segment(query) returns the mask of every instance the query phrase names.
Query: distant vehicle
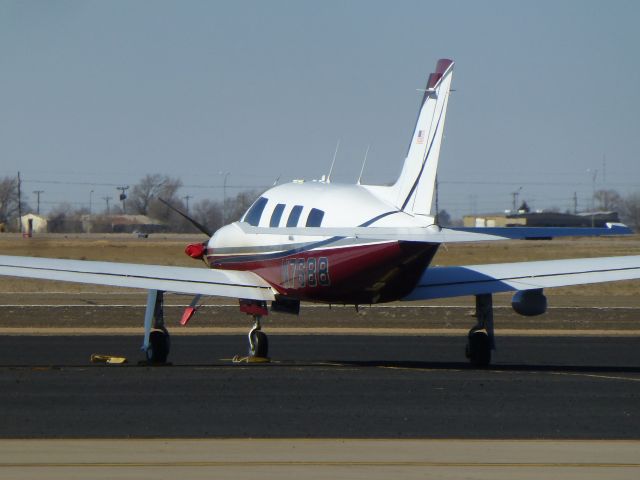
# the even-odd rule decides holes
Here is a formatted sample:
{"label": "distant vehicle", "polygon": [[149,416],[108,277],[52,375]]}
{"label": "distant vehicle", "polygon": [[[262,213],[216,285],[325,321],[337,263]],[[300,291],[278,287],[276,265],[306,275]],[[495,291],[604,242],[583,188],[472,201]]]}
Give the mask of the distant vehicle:
{"label": "distant vehicle", "polygon": [[474,365],[489,365],[494,342],[492,293],[515,291],[512,302],[514,310],[523,315],[538,315],[546,312],[547,302],[542,289],[550,287],[640,278],[640,256],[612,257],[431,268],[430,263],[442,243],[544,238],[562,236],[627,234],[631,231],[622,224],[608,224],[606,228],[440,228],[431,214],[436,175],[454,64],[450,59],[440,59],[428,80],[407,155],[397,181],[390,186],[332,183],[329,176],[319,181],[297,181],[273,187],[260,196],[239,221],[223,227],[213,234],[193,220],[194,224],[211,237],[207,242],[189,245],[186,250],[189,255],[205,262],[209,269],[4,256],[0,256],[0,274],[148,289],[142,349],[150,362],[165,362],[169,351],[169,335],[163,319],[163,292],[175,292],[196,294],[180,321],[185,325],[195,311],[203,294],[239,298],[240,310],[252,316],[255,323],[248,334],[250,356],[267,357],[269,340],[261,328],[261,317],[268,314],[267,301],[273,310],[298,313],[301,301],[348,304],[371,304],[401,300],[420,300],[474,294],[476,301],[477,323],[468,333],[467,356]]}

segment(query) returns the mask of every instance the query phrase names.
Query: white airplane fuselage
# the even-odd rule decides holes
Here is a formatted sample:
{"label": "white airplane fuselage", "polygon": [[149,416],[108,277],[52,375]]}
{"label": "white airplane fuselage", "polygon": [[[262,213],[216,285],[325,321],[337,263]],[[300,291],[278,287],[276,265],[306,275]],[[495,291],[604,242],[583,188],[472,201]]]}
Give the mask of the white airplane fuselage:
{"label": "white airplane fuselage", "polygon": [[[334,303],[357,304],[385,302],[400,299],[410,293],[435,254],[439,245],[397,241],[384,241],[342,237],[247,234],[237,222],[219,229],[208,242],[204,258],[210,268],[252,271],[271,284],[280,295],[299,300]],[[381,196],[379,191],[391,198],[393,187],[376,187],[300,181],[275,187],[262,194],[241,220],[249,224],[258,227],[424,227],[433,224],[433,217],[402,212]]]}

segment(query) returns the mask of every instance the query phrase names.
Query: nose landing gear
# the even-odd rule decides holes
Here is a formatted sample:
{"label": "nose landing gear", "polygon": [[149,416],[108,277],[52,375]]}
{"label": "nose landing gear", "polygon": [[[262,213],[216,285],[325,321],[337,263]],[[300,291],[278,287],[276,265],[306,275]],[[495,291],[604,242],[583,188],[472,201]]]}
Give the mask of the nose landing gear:
{"label": "nose landing gear", "polygon": [[267,303],[263,301],[247,300],[240,299],[240,311],[253,316],[254,324],[248,334],[249,350],[249,356],[246,360],[252,362],[258,360],[268,360],[268,337],[261,329],[261,318],[268,314]]}
{"label": "nose landing gear", "polygon": [[254,325],[248,334],[249,344],[249,355],[255,357],[268,358],[268,337],[261,329],[260,321],[261,317],[256,315],[254,318]]}

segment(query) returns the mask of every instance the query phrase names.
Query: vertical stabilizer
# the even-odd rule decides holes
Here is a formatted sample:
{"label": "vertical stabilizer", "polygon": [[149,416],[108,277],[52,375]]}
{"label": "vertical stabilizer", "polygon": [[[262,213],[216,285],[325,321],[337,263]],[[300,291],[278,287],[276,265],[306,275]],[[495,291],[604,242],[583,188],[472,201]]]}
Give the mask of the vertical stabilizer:
{"label": "vertical stabilizer", "polygon": [[431,215],[431,209],[433,200],[438,162],[452,77],[454,62],[448,59],[442,59],[437,62],[435,71],[429,77],[410,146],[400,176],[394,185],[395,203],[401,209],[409,213],[417,215]]}

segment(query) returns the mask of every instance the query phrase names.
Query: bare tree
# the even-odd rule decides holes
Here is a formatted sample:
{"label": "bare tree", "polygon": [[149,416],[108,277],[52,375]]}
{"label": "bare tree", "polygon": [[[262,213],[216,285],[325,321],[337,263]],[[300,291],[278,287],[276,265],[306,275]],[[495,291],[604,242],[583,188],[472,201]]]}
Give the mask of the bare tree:
{"label": "bare tree", "polygon": [[260,194],[261,192],[253,190],[254,191],[246,191],[238,193],[235,198],[227,198],[224,210],[224,219],[225,223],[231,223],[240,219],[247,210]]}
{"label": "bare tree", "polygon": [[49,214],[49,218],[47,227],[49,232],[54,233],[79,233],[83,231],[83,227],[81,217],[84,210],[73,210],[72,206],[68,203],[61,203],[52,209]]}
{"label": "bare tree", "polygon": [[635,228],[636,230],[640,229],[640,192],[636,192],[625,196],[621,204],[620,215],[623,222],[630,226]]}
{"label": "bare tree", "polygon": [[437,213],[437,218],[439,226],[449,226],[452,224],[452,220],[451,216],[446,210],[442,209]]}
{"label": "bare tree", "polygon": [[209,231],[214,232],[222,226],[222,206],[220,202],[216,202],[209,199],[205,199],[195,204],[193,208],[193,218],[208,229]]}
{"label": "bare tree", "polygon": [[161,198],[173,206],[184,211],[185,209],[183,202],[178,196],[178,192],[182,185],[181,180],[164,175],[156,174],[148,174],[138,184],[133,187],[129,200],[131,206],[131,212],[142,215],[146,215],[154,219],[159,220],[167,225],[170,231],[183,232],[190,232],[194,231],[194,227],[186,220],[158,199]]}
{"label": "bare tree", "polygon": [[[139,183],[134,186],[130,195],[129,201],[132,206],[131,211],[138,214],[153,216],[153,211],[158,212],[158,205],[162,206],[161,202],[157,201],[158,197],[162,198],[172,203],[175,199],[177,192],[182,185],[181,180],[158,174],[151,174],[145,176]],[[164,209],[160,209],[161,215],[166,216]]]}
{"label": "bare tree", "polygon": [[15,218],[18,212],[18,187],[17,178],[7,176],[0,180],[0,223],[10,224],[10,220]]}
{"label": "bare tree", "polygon": [[618,211],[622,208],[623,199],[617,191],[613,190],[606,190],[605,189],[596,191],[594,195],[594,199],[596,203],[596,209],[602,211]]}

